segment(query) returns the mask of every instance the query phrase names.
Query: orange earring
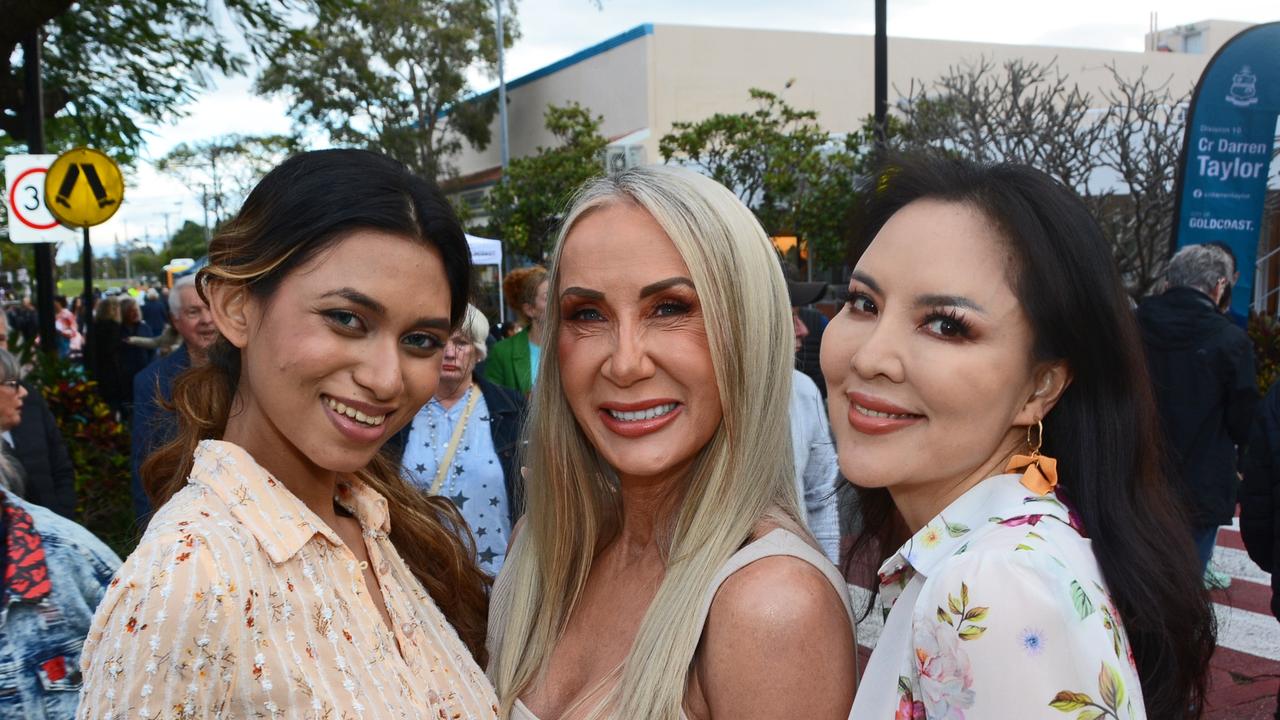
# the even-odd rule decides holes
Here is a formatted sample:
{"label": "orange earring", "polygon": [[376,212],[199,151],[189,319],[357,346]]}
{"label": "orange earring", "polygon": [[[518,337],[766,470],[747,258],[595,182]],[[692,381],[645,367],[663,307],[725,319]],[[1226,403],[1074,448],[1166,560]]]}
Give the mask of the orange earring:
{"label": "orange earring", "polygon": [[1041,455],[1040,450],[1043,443],[1043,423],[1038,419],[1035,424],[1027,426],[1027,439],[1028,455],[1014,455],[1007,466],[1005,472],[1022,472],[1021,484],[1038,495],[1046,494],[1054,489],[1058,482],[1056,459]]}

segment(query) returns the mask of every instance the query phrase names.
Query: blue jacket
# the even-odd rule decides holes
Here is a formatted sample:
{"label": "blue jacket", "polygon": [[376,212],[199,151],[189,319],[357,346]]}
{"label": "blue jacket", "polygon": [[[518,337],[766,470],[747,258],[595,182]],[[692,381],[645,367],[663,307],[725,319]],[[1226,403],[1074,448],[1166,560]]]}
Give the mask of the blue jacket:
{"label": "blue jacket", "polygon": [[27,503],[1,488],[2,513],[6,581],[0,599],[0,718],[73,719],[77,708],[81,683],[80,652],[96,608],[121,560],[86,529],[43,507]]}
{"label": "blue jacket", "polygon": [[152,332],[152,336],[159,336],[168,322],[168,316],[163,301],[159,300],[152,301],[148,300],[141,308],[143,319]]}
{"label": "blue jacket", "polygon": [[131,452],[132,480],[131,487],[136,519],[141,526],[151,514],[150,504],[142,485],[139,470],[142,463],[151,453],[172,439],[176,430],[175,420],[172,414],[161,407],[157,398],[162,398],[166,402],[171,401],[174,378],[189,367],[190,359],[186,347],[182,346],[172,353],[153,362],[136,375],[134,382],[133,393],[133,414],[131,426]]}

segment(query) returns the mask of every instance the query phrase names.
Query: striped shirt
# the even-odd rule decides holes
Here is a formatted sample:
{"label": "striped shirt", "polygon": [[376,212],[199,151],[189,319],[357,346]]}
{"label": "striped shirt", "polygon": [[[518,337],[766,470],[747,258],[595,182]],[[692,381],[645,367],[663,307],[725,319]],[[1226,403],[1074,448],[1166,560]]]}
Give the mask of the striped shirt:
{"label": "striped shirt", "polygon": [[197,450],[188,484],[157,512],[139,546],[120,569],[96,613],[82,656],[84,687],[78,718],[103,718],[497,718],[496,702],[490,685],[450,625],[390,543],[387,500],[356,480],[340,485],[338,500],[361,524],[371,565],[381,586],[394,631],[388,629],[373,603],[357,560],[333,530],[240,448],[227,442],[204,441]]}

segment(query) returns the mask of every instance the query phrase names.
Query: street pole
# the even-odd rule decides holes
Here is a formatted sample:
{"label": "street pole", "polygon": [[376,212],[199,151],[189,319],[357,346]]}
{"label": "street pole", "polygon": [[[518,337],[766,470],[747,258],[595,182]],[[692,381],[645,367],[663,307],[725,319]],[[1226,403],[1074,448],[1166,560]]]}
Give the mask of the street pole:
{"label": "street pole", "polygon": [[[41,74],[41,29],[36,29],[22,41],[24,59],[25,91],[27,114],[27,145],[29,154],[45,154],[45,143],[43,127],[43,104]],[[36,302],[40,348],[47,353],[57,354],[58,344],[54,318],[53,297],[56,290],[53,266],[53,243],[38,243],[34,245],[36,285]]]}
{"label": "street pole", "polygon": [[[90,230],[86,225],[83,229],[83,247],[82,258],[84,282],[82,306],[82,311],[85,315],[87,324],[91,324],[93,305],[93,258],[90,240]],[[92,357],[97,351],[92,342],[86,342],[83,347],[84,363],[86,368],[92,367]]]}
{"label": "street pole", "polygon": [[[498,182],[505,182],[509,165],[509,138],[504,64],[505,36],[503,27],[502,0],[495,0],[497,43],[499,122],[500,126],[500,150],[501,176]],[[500,289],[505,273],[508,252],[505,238],[497,238],[501,244],[501,264],[499,265],[498,282]],[[505,305],[501,298],[500,290],[499,310],[500,321],[505,323]]]}
{"label": "street pole", "polygon": [[875,0],[874,81],[874,110],[877,150],[883,150],[887,139],[887,99],[888,91],[887,68],[887,0]]}

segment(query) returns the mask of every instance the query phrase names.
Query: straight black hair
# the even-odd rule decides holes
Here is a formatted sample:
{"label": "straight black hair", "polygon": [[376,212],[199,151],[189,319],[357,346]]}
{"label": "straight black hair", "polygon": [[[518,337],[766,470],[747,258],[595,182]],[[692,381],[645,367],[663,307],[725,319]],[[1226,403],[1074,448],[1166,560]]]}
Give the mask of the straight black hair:
{"label": "straight black hair", "polygon": [[[1072,382],[1043,422],[1044,454],[1060,459],[1058,492],[1079,515],[1127,633],[1139,673],[1147,715],[1154,718],[1199,718],[1202,712],[1208,664],[1216,642],[1216,626],[1209,597],[1202,584],[1186,514],[1166,479],[1157,414],[1139,331],[1110,248],[1097,223],[1077,196],[1041,171],[1013,164],[985,165],[954,159],[894,154],[860,188],[865,200],[856,217],[852,256],[854,265],[892,215],[918,199],[961,203],[979,211],[990,221],[1010,249],[1009,280],[1034,331],[1036,360],[1065,360],[1072,370]],[[856,488],[863,523],[845,564],[849,573],[872,572],[862,580],[875,589],[875,556],[883,561],[907,539],[905,526],[886,489]]]}

